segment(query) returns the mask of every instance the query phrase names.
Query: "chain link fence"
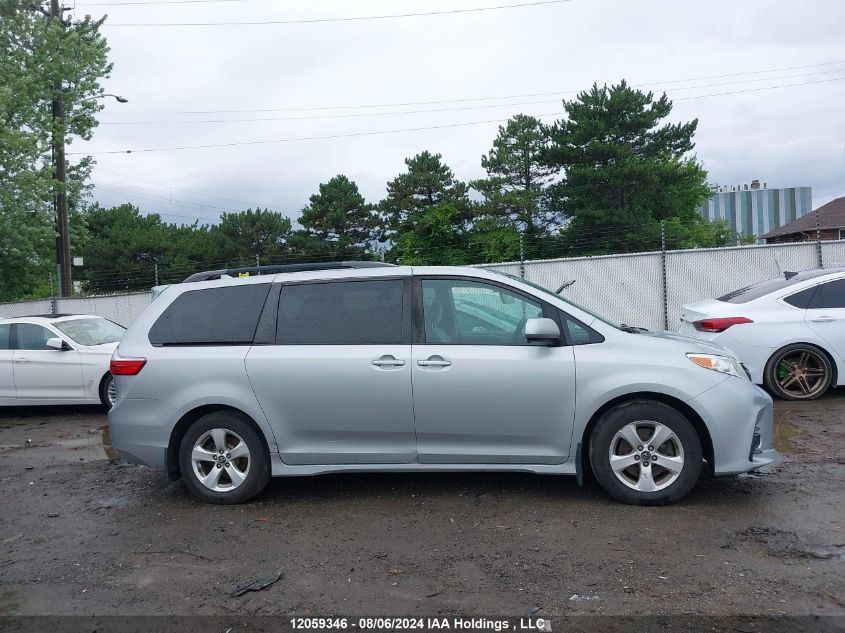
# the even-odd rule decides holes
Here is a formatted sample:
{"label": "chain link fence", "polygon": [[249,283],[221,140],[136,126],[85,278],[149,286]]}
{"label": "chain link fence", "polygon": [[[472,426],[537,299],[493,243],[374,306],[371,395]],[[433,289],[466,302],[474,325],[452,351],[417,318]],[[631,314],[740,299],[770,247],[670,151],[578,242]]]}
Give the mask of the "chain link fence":
{"label": "chain link fence", "polygon": [[524,269],[524,279],[554,291],[568,283],[559,295],[617,322],[653,329],[677,329],[680,323],[681,307],[685,304],[720,296],[738,288],[780,275],[787,271],[798,271],[823,267],[845,266],[845,241],[830,241],[653,252],[492,264],[480,266],[519,276]]}
{"label": "chain link fence", "polygon": [[[814,242],[652,252],[499,263],[478,266],[522,277],[554,292],[563,285],[560,295],[614,321],[654,329],[677,329],[683,304],[720,296],[732,290],[792,271],[826,267],[845,266],[845,241]],[[0,318],[58,314],[95,314],[127,326],[151,300],[151,292],[144,291],[83,297],[57,298],[0,304]]]}

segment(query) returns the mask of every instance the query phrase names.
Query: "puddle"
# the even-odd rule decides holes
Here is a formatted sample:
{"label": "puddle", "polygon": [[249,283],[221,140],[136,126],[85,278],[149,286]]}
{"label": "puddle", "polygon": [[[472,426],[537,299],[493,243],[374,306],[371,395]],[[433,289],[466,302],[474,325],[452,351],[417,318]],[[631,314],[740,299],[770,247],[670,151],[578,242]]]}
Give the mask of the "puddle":
{"label": "puddle", "polygon": [[8,590],[0,590],[0,616],[13,615],[20,610],[20,602],[15,591],[6,589]]}
{"label": "puddle", "polygon": [[49,462],[58,461],[65,462],[96,461],[113,459],[117,455],[112,447],[107,426],[102,429],[92,429],[87,434],[65,439],[56,439],[47,443],[15,444],[0,445],[0,451],[13,451],[24,456],[34,458],[39,462]]}
{"label": "puddle", "polygon": [[773,442],[776,449],[781,452],[791,453],[795,452],[795,440],[801,433],[801,429],[787,419],[790,417],[789,413],[785,413],[778,417],[774,420],[773,435]]}

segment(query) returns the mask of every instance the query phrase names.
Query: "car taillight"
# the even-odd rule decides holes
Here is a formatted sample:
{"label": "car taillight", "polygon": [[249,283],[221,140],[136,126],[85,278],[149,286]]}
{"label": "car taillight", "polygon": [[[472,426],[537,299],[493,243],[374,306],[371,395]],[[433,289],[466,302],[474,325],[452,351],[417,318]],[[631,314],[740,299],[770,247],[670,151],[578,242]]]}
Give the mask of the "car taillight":
{"label": "car taillight", "polygon": [[692,324],[696,330],[715,333],[722,332],[735,325],[753,323],[753,321],[745,317],[725,317],[723,318],[709,318],[693,322]]}
{"label": "car taillight", "polygon": [[147,362],[145,358],[116,358],[112,357],[110,364],[110,371],[112,375],[137,375],[146,363]]}

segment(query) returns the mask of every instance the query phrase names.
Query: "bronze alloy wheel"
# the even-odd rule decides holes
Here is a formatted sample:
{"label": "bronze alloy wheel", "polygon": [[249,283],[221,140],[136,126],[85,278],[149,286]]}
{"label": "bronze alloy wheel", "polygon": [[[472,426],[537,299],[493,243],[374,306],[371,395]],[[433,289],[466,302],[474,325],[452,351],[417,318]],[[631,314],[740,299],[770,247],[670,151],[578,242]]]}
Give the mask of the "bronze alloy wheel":
{"label": "bronze alloy wheel", "polygon": [[812,346],[806,345],[793,345],[781,350],[770,360],[766,376],[768,385],[775,394],[784,398],[794,400],[806,400],[818,398],[829,388],[832,376],[832,370],[830,362],[822,351]]}

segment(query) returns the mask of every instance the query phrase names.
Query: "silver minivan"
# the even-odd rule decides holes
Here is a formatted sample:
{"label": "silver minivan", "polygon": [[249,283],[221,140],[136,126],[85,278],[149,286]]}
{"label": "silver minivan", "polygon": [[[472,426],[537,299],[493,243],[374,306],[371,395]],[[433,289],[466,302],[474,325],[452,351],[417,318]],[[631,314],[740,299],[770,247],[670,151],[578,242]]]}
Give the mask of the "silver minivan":
{"label": "silver minivan", "polygon": [[194,275],[181,284],[164,287],[123,336],[110,364],[118,395],[109,416],[112,442],[124,459],[165,471],[171,479],[182,478],[195,496],[212,503],[240,503],[260,492],[272,477],[360,471],[515,471],[583,477],[589,470],[611,497],[630,504],[657,505],[679,500],[693,488],[703,471],[719,476],[748,472],[773,462],[771,398],[751,382],[741,363],[726,349],[695,338],[614,324],[524,280],[477,268],[392,266],[364,261],[212,271]]}

